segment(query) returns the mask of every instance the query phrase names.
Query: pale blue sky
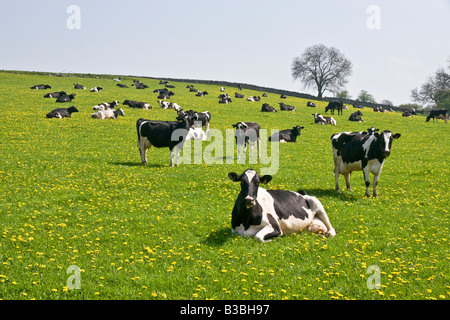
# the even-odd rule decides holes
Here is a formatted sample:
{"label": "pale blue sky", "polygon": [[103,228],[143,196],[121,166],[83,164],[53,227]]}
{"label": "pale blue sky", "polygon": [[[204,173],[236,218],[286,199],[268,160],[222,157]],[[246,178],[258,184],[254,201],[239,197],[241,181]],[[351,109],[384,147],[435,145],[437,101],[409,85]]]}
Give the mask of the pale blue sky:
{"label": "pale blue sky", "polygon": [[[320,43],[338,48],[353,64],[353,73],[346,88],[354,98],[362,88],[379,100],[388,99],[397,104],[410,102],[410,91],[424,82],[438,67],[447,65],[450,58],[450,0],[413,1],[363,0],[334,1],[330,0],[307,1],[291,0],[185,0],[145,1],[141,0],[111,1],[44,0],[38,1],[15,0],[1,3],[0,12],[0,69],[61,72],[96,73],[232,81],[316,94],[311,90],[305,90],[300,82],[292,79],[290,70],[292,59],[300,54],[309,46]],[[69,30],[65,24],[70,15],[65,12],[71,4],[80,7],[80,29]],[[380,28],[371,30],[366,25],[372,14],[366,12],[372,4],[380,9]]]}

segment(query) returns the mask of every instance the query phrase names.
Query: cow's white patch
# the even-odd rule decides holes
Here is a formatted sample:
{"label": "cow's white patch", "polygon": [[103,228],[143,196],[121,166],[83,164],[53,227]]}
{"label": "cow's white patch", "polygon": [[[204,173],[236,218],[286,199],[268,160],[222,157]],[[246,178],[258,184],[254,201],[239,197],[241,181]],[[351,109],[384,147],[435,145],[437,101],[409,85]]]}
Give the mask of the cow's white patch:
{"label": "cow's white patch", "polygon": [[375,138],[377,138],[373,135],[371,135],[362,146],[365,153],[365,157],[367,158],[368,157],[368,153],[370,148],[370,146]]}
{"label": "cow's white patch", "polygon": [[245,174],[247,177],[249,182],[251,182],[255,175],[256,175],[256,171],[252,170],[247,170],[245,173]]}
{"label": "cow's white patch", "polygon": [[390,136],[392,135],[392,134],[388,132],[384,132],[386,133],[383,133],[383,137],[385,144],[385,150],[383,151],[387,152],[390,152],[389,147]]}

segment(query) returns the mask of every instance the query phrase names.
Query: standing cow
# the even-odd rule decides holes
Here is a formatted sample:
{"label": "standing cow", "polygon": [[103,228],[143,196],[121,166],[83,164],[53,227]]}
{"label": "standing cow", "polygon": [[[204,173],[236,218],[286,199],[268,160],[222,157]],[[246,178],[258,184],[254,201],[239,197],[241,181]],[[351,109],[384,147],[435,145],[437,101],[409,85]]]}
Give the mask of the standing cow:
{"label": "standing cow", "polygon": [[377,197],[377,188],[379,176],[385,160],[390,155],[393,139],[397,139],[402,135],[399,133],[394,134],[390,131],[386,130],[381,133],[375,132],[379,129],[372,128],[366,132],[343,132],[332,135],[331,140],[333,152],[335,183],[335,191],[341,192],[338,183],[340,174],[344,175],[346,183],[347,189],[351,190],[350,181],[350,176],[353,171],[363,171],[366,188],[365,196],[369,198],[370,173],[374,174],[373,185],[373,196]]}

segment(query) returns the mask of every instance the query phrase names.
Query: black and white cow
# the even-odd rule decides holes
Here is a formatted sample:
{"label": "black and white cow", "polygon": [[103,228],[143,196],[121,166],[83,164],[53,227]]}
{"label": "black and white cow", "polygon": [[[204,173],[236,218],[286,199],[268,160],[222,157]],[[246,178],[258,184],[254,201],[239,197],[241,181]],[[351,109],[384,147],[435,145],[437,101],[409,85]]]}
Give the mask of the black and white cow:
{"label": "black and white cow", "polygon": [[124,84],[119,83],[115,85],[119,87],[122,88],[130,88],[128,86]]}
{"label": "black and white cow", "polygon": [[245,96],[243,94],[235,93],[235,98],[244,98]]}
{"label": "black and white cow", "polygon": [[136,89],[145,89],[150,87],[142,83],[140,83],[136,85]]}
{"label": "black and white cow", "polygon": [[203,96],[208,95],[208,92],[206,91],[200,92],[202,91],[198,91],[195,96],[200,97],[205,97]]}
{"label": "black and white cow", "polygon": [[113,109],[120,104],[118,102],[117,100],[112,101],[114,102],[108,103],[104,102],[104,103],[99,104],[93,107],[93,110],[101,111],[102,110]]}
{"label": "black and white cow", "polygon": [[336,121],[333,117],[329,117],[323,116],[317,113],[315,113],[311,115],[315,116],[314,117],[315,124],[327,125],[326,124],[336,125]]}
{"label": "black and white cow", "polygon": [[226,104],[228,104],[233,101],[232,100],[230,96],[229,95],[225,93],[226,94],[221,94],[217,97],[220,98],[219,103]]}
{"label": "black and white cow", "polygon": [[71,94],[69,95],[61,95],[57,98],[56,102],[61,103],[70,102],[74,99],[75,99],[76,94]]}
{"label": "black and white cow", "polygon": [[349,118],[350,121],[361,122],[363,122],[363,120],[361,116],[363,115],[361,111],[358,110],[358,111],[351,114]]}
{"label": "black and white cow", "polygon": [[333,158],[335,167],[334,171],[335,177],[335,189],[340,192],[338,181],[340,174],[344,175],[346,183],[347,189],[351,190],[350,181],[350,176],[353,171],[363,171],[366,188],[365,196],[369,198],[370,173],[374,174],[373,185],[373,196],[377,197],[377,189],[378,181],[385,159],[390,155],[393,139],[397,139],[402,135],[398,133],[394,134],[390,131],[386,130],[381,133],[375,132],[379,129],[372,128],[365,132],[343,132],[332,135],[331,140],[333,152]]}
{"label": "black and white cow", "polygon": [[55,92],[49,93],[44,95],[44,98],[58,98],[59,96],[63,96],[68,94],[64,91],[59,91],[61,92]]}
{"label": "black and white cow", "polygon": [[74,89],[84,89],[82,90],[86,89],[86,87],[82,85],[80,85],[76,83],[74,83]]}
{"label": "black and white cow", "polygon": [[211,120],[211,115],[209,111],[199,112],[193,111],[192,114],[192,120],[194,121],[194,125],[196,122],[201,123],[201,127],[205,127],[205,131],[207,136],[209,133],[209,124]]}
{"label": "black and white cow", "polygon": [[259,241],[266,242],[285,234],[298,233],[304,230],[318,234],[332,237],[336,235],[336,231],[332,226],[322,204],[316,197],[310,196],[302,191],[296,192],[284,190],[267,190],[260,187],[260,184],[267,184],[272,180],[272,176],[268,175],[260,176],[254,169],[248,169],[240,175],[234,172],[229,172],[228,177],[234,182],[240,182],[241,189],[233,207],[231,223],[232,228],[232,232],[242,236],[248,236],[253,237]]}
{"label": "black and white cow", "polygon": [[335,111],[337,108],[338,114],[342,115],[343,105],[343,103],[339,101],[335,100],[331,100],[325,109],[325,113],[329,110],[331,110],[331,113],[333,116]]}
{"label": "black and white cow", "polygon": [[181,107],[176,103],[165,101],[159,100],[158,102],[161,108],[164,109],[173,109],[177,111],[181,110]]}
{"label": "black and white cow", "polygon": [[244,160],[245,158],[247,145],[250,145],[249,157],[252,157],[253,148],[255,144],[258,150],[258,155],[260,158],[260,125],[255,122],[239,122],[231,126],[236,129],[235,136],[237,147],[237,160],[241,159],[241,153]]}
{"label": "black and white cow", "polygon": [[307,102],[307,107],[315,107],[313,108],[317,107],[316,104],[310,101]]}
{"label": "black and white cow", "polygon": [[279,103],[280,107],[280,110],[283,111],[296,111],[295,107],[290,105],[287,105],[282,102]]}
{"label": "black and white cow", "polygon": [[270,141],[281,142],[296,142],[296,138],[301,135],[301,129],[305,129],[304,128],[303,126],[296,126],[292,128],[294,129],[288,129],[277,132],[270,136],[268,140]]}
{"label": "black and white cow", "polygon": [[127,105],[131,108],[149,109],[153,108],[151,106],[151,105],[145,102],[137,101],[132,101],[127,99],[121,104],[126,105]]}
{"label": "black and white cow", "polygon": [[282,99],[287,99],[287,96],[283,94],[281,94],[280,97]]}
{"label": "black and white cow", "polygon": [[411,117],[414,115],[410,112],[407,111],[403,113],[402,116],[405,117]]}
{"label": "black and white cow", "polygon": [[264,103],[262,106],[261,111],[264,112],[277,112],[277,110],[273,107],[268,104],[269,103]]}
{"label": "black and white cow", "polygon": [[71,118],[71,114],[75,112],[79,112],[79,110],[74,106],[72,106],[68,108],[58,108],[53,110],[46,114],[46,117],[49,118],[67,118],[65,117]]}
{"label": "black and white cow", "polygon": [[448,110],[444,109],[438,109],[434,110],[431,110],[429,115],[427,116],[426,121],[427,123],[432,117],[434,123],[436,117],[436,121],[438,121],[438,117],[441,116],[443,116],[445,121],[445,123],[447,123],[448,115]]}
{"label": "black and white cow", "polygon": [[105,110],[100,110],[95,113],[91,114],[91,118],[98,119],[116,119],[120,116],[125,116],[124,110],[120,109],[115,110],[111,109],[107,109]]}
{"label": "black and white cow", "polygon": [[144,165],[147,164],[147,159],[146,154],[148,149],[153,146],[157,148],[161,148],[168,147],[170,151],[170,156],[171,158],[170,167],[177,166],[179,157],[190,128],[192,124],[192,120],[189,114],[187,112],[186,114],[177,116],[177,121],[158,121],[148,120],[141,118],[137,120],[136,124],[138,140],[138,145],[140,152],[141,160]]}
{"label": "black and white cow", "polygon": [[42,90],[49,89],[52,87],[49,85],[39,84],[41,85],[35,85],[29,88],[31,89],[35,89]]}
{"label": "black and white cow", "polygon": [[102,90],[104,89],[100,86],[96,86],[98,87],[94,87],[90,89],[90,92],[100,92],[98,91]]}

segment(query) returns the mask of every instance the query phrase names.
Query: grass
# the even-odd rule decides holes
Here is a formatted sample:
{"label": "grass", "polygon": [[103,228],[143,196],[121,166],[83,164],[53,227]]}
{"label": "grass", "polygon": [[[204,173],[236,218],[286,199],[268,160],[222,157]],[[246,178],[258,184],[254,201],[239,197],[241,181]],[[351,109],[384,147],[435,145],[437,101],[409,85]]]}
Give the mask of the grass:
{"label": "grass", "polygon": [[[168,149],[149,149],[149,166],[141,166],[134,123],[140,117],[157,120],[174,120],[176,111],[159,109],[154,89],[163,87],[158,80],[140,79],[151,88],[143,90],[118,88],[110,76],[79,78],[75,76],[63,77],[25,73],[0,72],[0,197],[0,299],[238,299],[393,299],[450,299],[449,281],[449,124],[425,122],[425,117],[403,118],[400,113],[378,114],[367,108],[363,110],[365,123],[353,123],[347,120],[352,108],[337,118],[337,126],[313,125],[313,109],[306,107],[306,100],[290,97],[282,102],[296,106],[297,112],[260,113],[261,102],[267,102],[278,109],[279,95],[270,94],[259,103],[236,99],[228,106],[218,104],[219,86],[194,84],[196,88],[209,93],[205,98],[195,97],[185,86],[191,83],[173,83],[175,96],[170,99],[186,109],[209,110],[212,115],[211,127],[223,133],[238,121],[256,121],[265,129],[286,129],[298,124],[305,127],[296,144],[279,144],[280,167],[268,187],[292,190],[304,189],[322,202],[337,233],[334,239],[324,239],[308,233],[289,235],[265,244],[230,233],[231,211],[240,188],[226,177],[229,171],[241,172],[250,166],[259,171],[267,165],[258,164],[184,164],[171,169]],[[330,136],[335,132],[364,130],[372,126],[402,133],[401,139],[394,141],[391,155],[386,161],[380,179],[377,198],[363,198],[365,189],[362,172],[353,173],[352,192],[335,193]],[[154,107],[150,110],[137,110],[122,106],[126,115],[116,120],[95,120],[90,118],[93,106],[99,103],[125,99],[146,101]],[[62,105],[42,97],[45,93],[61,90],[78,94],[72,104],[81,110],[70,119],[46,119],[45,113]],[[72,265],[79,266],[81,274],[81,289],[69,290],[67,269]],[[381,287],[370,289],[367,284],[371,279],[370,265],[379,267]],[[51,90],[30,90],[30,86],[41,83],[50,84]],[[97,94],[89,92],[89,88],[100,85],[105,89]],[[74,82],[85,85],[88,90],[72,90]],[[316,101],[319,114],[324,112],[325,102]],[[243,89],[244,96],[263,93]],[[125,77],[121,82],[131,85],[132,78]],[[237,88],[226,88],[233,98]],[[204,149],[211,142],[203,142]]]}

